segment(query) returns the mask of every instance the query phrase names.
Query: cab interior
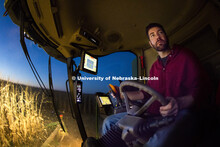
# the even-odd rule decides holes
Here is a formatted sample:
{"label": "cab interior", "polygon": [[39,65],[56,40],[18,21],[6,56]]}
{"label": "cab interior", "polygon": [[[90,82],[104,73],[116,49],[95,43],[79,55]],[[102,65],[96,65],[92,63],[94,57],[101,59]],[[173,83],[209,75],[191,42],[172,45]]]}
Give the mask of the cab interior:
{"label": "cab interior", "polygon": [[[162,1],[143,0],[137,1],[117,0],[105,1],[95,0],[91,1],[83,0],[79,1],[75,0],[66,0],[65,2],[60,0],[8,0],[4,2],[6,10],[13,22],[21,27],[25,33],[24,37],[28,38],[40,46],[49,55],[58,60],[67,64],[70,71],[75,65],[71,62],[73,58],[81,57],[85,51],[92,56],[99,58],[117,52],[129,51],[136,55],[136,64],[132,67],[137,76],[148,76],[150,68],[153,63],[157,58],[157,52],[149,46],[145,30],[146,25],[152,22],[157,22],[163,25],[169,38],[170,46],[174,44],[179,44],[192,50],[197,56],[210,77],[213,87],[209,97],[206,110],[201,111],[200,115],[206,115],[205,119],[212,122],[205,123],[205,135],[201,142],[196,145],[201,146],[210,145],[214,142],[217,143],[216,136],[219,135],[220,127],[219,109],[220,103],[220,86],[219,82],[220,74],[220,4],[219,0],[188,0],[176,1],[172,0]],[[84,142],[87,138],[80,112],[78,109],[80,107],[82,113],[86,115],[88,107],[96,108],[95,102],[89,102],[85,101],[79,105],[73,101],[73,108],[75,112],[75,117],[80,117],[75,125],[84,130],[81,134]],[[72,86],[69,90],[75,100],[74,82],[70,82]],[[105,110],[103,117],[111,114],[111,110]],[[69,73],[69,80],[71,79],[72,73]],[[101,107],[99,113],[101,114]],[[99,121],[102,122],[104,118]]]}

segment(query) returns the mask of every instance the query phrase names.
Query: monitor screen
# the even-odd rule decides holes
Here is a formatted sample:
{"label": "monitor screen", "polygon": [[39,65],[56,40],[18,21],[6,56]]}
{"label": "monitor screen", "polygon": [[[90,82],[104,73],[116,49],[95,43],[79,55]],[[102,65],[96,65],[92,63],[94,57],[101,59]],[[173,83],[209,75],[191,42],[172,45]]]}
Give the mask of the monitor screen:
{"label": "monitor screen", "polygon": [[81,66],[80,66],[82,71],[83,71],[93,74],[97,74],[98,58],[89,54],[89,53],[84,52],[81,60]]}
{"label": "monitor screen", "polygon": [[111,105],[112,104],[108,96],[99,96],[100,101],[102,105]]}
{"label": "monitor screen", "polygon": [[96,93],[97,97],[96,96],[99,107],[103,107],[112,106],[112,104],[111,100],[108,95],[107,95],[103,93]]}

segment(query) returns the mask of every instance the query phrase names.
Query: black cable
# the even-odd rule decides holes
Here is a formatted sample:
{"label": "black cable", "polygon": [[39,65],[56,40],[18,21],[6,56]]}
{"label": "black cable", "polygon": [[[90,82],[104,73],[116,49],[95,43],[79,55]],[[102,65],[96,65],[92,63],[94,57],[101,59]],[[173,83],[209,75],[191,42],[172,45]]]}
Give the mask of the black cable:
{"label": "black cable", "polygon": [[69,102],[70,106],[70,108],[73,119],[75,119],[74,112],[72,104],[72,100],[70,96],[70,94],[68,88],[68,81],[70,80],[66,80],[66,90]]}
{"label": "black cable", "polygon": [[[49,75],[50,91],[52,93],[49,93],[49,92],[46,88],[44,84],[35,67],[29,55],[26,44],[24,38],[24,14],[21,10],[20,13],[21,18],[20,35],[20,41],[23,51],[28,62],[35,77],[41,89],[45,95],[52,98],[53,103],[56,114],[59,122],[64,132],[65,132],[65,130],[61,120],[58,113],[57,108],[55,104],[55,101],[53,91],[52,78],[51,71],[51,67],[49,66]],[[49,58],[49,63],[50,65],[50,56]]]}
{"label": "black cable", "polygon": [[73,102],[72,104],[75,115],[76,120],[79,130],[81,136],[83,141],[85,141],[87,137],[87,136],[83,122],[80,111],[79,107],[76,101],[76,90],[75,92],[76,87],[74,86],[76,86],[73,80],[72,81],[73,71],[73,62],[72,57],[68,57],[70,58],[67,58],[67,65],[68,77],[69,81],[70,95]]}
{"label": "black cable", "polygon": [[41,89],[45,95],[50,96],[50,95],[44,84],[37,71],[29,55],[26,44],[24,38],[24,15],[21,10],[21,19],[20,34],[20,41],[23,51],[28,62],[35,77]]}
{"label": "black cable", "polygon": [[49,56],[48,66],[49,74],[49,86],[52,100],[54,108],[56,114],[61,127],[65,133],[66,131],[63,124],[62,123],[61,119],[59,115],[59,114],[55,101],[54,91],[53,86],[52,77],[51,62],[51,56]]}

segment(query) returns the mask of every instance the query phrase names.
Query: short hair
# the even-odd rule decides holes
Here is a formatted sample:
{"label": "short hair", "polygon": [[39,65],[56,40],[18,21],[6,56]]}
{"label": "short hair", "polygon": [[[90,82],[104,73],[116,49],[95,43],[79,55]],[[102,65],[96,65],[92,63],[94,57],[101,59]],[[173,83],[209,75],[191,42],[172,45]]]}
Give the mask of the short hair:
{"label": "short hair", "polygon": [[150,29],[154,27],[158,27],[162,29],[162,30],[165,34],[166,36],[166,33],[162,25],[158,23],[151,23],[147,25],[146,28],[146,34],[149,40],[149,34],[148,33]]}

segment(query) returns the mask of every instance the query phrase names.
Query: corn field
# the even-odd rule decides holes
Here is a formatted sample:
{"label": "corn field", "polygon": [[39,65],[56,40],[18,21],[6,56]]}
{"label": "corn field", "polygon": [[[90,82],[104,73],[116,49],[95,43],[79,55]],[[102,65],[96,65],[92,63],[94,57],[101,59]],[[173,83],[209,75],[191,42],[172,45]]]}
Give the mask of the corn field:
{"label": "corn field", "polygon": [[7,146],[39,146],[46,137],[47,136],[47,132],[45,128],[43,120],[41,111],[41,107],[43,102],[43,98],[39,99],[39,93],[33,92],[27,87],[25,89],[21,86],[12,84],[8,82],[1,82],[0,85],[0,146],[6,147]]}

